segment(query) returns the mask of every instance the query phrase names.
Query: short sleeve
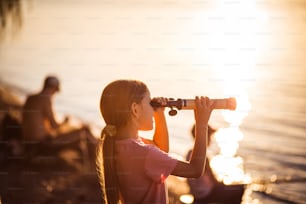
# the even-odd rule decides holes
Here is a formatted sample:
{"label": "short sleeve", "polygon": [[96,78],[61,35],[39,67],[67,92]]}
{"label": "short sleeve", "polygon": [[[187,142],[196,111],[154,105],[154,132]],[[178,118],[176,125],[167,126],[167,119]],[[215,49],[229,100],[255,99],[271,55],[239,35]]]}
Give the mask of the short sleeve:
{"label": "short sleeve", "polygon": [[147,145],[149,146],[149,150],[147,155],[145,159],[145,169],[146,175],[154,181],[159,183],[163,183],[168,176],[170,175],[174,168],[177,162],[177,160],[176,159],[171,157],[166,153],[162,151],[153,145]]}

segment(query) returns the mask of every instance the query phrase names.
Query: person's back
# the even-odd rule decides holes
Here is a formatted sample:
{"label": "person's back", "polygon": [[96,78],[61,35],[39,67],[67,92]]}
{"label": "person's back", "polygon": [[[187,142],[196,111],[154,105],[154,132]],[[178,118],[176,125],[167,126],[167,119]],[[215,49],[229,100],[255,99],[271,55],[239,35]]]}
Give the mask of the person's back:
{"label": "person's back", "polygon": [[25,141],[30,142],[40,142],[46,140],[50,135],[50,129],[56,129],[60,126],[55,120],[53,113],[51,99],[52,96],[59,91],[60,82],[58,78],[54,76],[49,76],[45,78],[42,90],[38,93],[33,95],[28,96],[25,103],[23,107],[22,122],[23,136]]}
{"label": "person's back", "polygon": [[51,126],[54,127],[58,126],[54,119],[51,104],[51,99],[49,95],[45,95],[41,93],[38,94],[29,96],[27,99],[23,109],[22,123],[23,131],[23,136],[25,141],[42,141],[47,138],[48,134],[47,127],[47,123],[50,123]]}
{"label": "person's back", "polygon": [[[67,117],[61,122],[57,122],[54,115],[52,103],[52,98],[60,89],[60,83],[58,78],[54,76],[47,76],[44,81],[43,88],[39,93],[28,96],[23,107],[22,122],[22,130],[25,147],[25,153],[34,157],[37,155],[55,155],[60,151],[69,149],[78,152],[88,163],[88,169],[95,166],[95,152],[97,140],[91,133],[89,127],[85,124],[78,128],[68,125],[69,117]],[[65,131],[61,131],[65,128]]]}

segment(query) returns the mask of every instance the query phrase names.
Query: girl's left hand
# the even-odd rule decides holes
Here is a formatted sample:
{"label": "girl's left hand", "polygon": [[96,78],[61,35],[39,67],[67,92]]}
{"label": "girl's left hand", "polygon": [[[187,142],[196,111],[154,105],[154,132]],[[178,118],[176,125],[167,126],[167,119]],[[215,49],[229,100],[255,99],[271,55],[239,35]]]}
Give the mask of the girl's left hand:
{"label": "girl's left hand", "polygon": [[157,112],[163,112],[165,109],[165,107],[161,107],[164,106],[166,106],[168,101],[168,99],[163,97],[156,97],[151,100],[158,102],[156,103],[158,103],[162,105],[163,106],[156,108],[154,108],[154,111]]}

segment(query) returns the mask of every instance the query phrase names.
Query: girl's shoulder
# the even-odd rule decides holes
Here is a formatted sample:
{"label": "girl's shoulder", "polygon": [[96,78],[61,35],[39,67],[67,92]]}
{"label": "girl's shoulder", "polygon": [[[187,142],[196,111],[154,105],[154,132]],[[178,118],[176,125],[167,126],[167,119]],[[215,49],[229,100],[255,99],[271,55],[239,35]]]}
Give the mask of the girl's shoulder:
{"label": "girl's shoulder", "polygon": [[128,138],[126,139],[116,140],[116,144],[123,145],[140,145],[140,146],[144,145],[144,143],[141,138],[136,138],[138,139],[134,138]]}
{"label": "girl's shoulder", "polygon": [[155,145],[151,144],[147,144],[141,139],[143,138],[136,138],[138,139],[133,138],[129,138],[129,139],[120,140],[116,141],[116,147],[117,151],[123,150],[124,151],[129,151],[129,150],[134,152],[143,153],[147,153],[151,151],[156,151],[154,150],[158,149]]}

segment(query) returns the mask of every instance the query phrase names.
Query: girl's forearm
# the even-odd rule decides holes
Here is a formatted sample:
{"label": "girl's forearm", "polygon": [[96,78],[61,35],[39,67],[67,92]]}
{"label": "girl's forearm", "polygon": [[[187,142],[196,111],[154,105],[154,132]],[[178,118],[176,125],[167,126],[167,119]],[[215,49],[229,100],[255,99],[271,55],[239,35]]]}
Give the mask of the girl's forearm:
{"label": "girl's forearm", "polygon": [[157,146],[162,150],[166,152],[170,151],[169,150],[169,138],[167,125],[165,116],[163,112],[158,112],[154,113],[155,126],[155,130],[153,138],[153,141],[155,144]]}
{"label": "girl's forearm", "polygon": [[195,134],[196,134],[194,147],[193,150],[190,161],[190,163],[196,170],[198,176],[201,176],[203,172],[205,166],[205,162],[207,145],[207,132],[208,128],[207,124],[197,124],[196,126],[196,130]]}

